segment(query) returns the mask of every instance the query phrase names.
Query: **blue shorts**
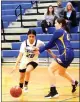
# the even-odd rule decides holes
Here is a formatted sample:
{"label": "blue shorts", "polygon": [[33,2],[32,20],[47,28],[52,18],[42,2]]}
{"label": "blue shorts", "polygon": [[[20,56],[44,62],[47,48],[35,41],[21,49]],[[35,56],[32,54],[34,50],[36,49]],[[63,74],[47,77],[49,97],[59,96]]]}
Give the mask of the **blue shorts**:
{"label": "blue shorts", "polygon": [[[74,58],[74,53],[72,49],[66,49],[66,57],[65,54],[62,55],[58,57],[61,60],[61,62],[60,61],[58,61],[57,58],[56,61],[59,64],[65,68],[67,68],[69,66]],[[63,62],[61,63],[61,62]]]}

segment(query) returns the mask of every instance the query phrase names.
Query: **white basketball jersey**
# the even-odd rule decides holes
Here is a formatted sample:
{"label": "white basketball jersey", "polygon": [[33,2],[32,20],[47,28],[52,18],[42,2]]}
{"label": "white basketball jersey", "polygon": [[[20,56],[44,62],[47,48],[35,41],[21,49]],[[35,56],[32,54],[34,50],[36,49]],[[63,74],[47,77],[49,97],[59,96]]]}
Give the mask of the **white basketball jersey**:
{"label": "white basketball jersey", "polygon": [[35,48],[36,47],[40,48],[38,47],[43,46],[44,46],[44,42],[43,42],[39,40],[34,41],[34,43],[32,44],[29,43],[29,40],[22,42],[20,49],[20,52],[23,53],[23,57],[22,57],[20,65],[20,69],[24,69],[29,62],[33,61],[38,63],[38,55],[35,55],[33,52],[33,51]]}

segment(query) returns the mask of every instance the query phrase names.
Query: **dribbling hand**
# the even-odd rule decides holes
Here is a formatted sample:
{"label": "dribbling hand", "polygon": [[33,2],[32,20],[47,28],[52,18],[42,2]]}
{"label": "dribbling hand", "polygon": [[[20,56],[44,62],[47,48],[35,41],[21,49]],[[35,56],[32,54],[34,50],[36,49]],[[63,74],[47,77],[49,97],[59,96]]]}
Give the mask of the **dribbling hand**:
{"label": "dribbling hand", "polygon": [[13,68],[14,69],[10,72],[12,73],[18,69],[18,66],[15,65]]}
{"label": "dribbling hand", "polygon": [[34,52],[35,55],[39,55],[40,54],[39,50],[40,49],[36,47],[33,52]]}

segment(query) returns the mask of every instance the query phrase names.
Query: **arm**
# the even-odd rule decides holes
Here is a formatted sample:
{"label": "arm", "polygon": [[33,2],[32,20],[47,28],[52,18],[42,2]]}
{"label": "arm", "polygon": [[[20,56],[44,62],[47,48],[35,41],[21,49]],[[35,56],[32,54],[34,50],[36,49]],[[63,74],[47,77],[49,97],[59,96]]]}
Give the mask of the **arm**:
{"label": "arm", "polygon": [[[39,39],[39,44],[40,42],[39,46],[35,47],[34,52],[34,53],[39,55],[40,53],[39,54],[39,49],[41,46],[45,46],[44,42],[40,40]],[[54,54],[53,53],[49,48],[47,51],[53,58],[56,58],[56,55]]]}
{"label": "arm", "polygon": [[51,39],[46,45],[39,48],[39,51],[40,53],[44,51],[45,50],[50,49],[55,46],[55,41],[63,34],[64,30],[60,29],[58,30],[56,30],[56,31],[53,35]]}
{"label": "arm", "polygon": [[71,17],[72,21],[72,22],[75,26],[76,24],[76,11],[71,12],[73,13],[72,15],[72,19]]}
{"label": "arm", "polygon": [[14,69],[17,69],[18,67],[18,65],[22,58],[24,51],[25,46],[25,42],[24,41],[21,45],[18,57],[17,58]]}
{"label": "arm", "polygon": [[55,14],[54,16],[53,25],[55,25],[55,20],[59,17]]}
{"label": "arm", "polygon": [[49,49],[46,51],[54,58],[56,58],[56,55]]}
{"label": "arm", "polygon": [[74,16],[74,20],[76,20],[76,11],[74,11],[73,16]]}
{"label": "arm", "polygon": [[60,15],[60,17],[64,17],[64,10],[66,9],[62,8]]}
{"label": "arm", "polygon": [[44,13],[44,20],[46,20],[46,13]]}
{"label": "arm", "polygon": [[23,54],[20,52],[18,56],[15,64],[15,65],[16,70],[19,63],[22,58]]}
{"label": "arm", "polygon": [[64,11],[64,13],[63,18],[66,19],[67,19],[66,15],[66,11]]}

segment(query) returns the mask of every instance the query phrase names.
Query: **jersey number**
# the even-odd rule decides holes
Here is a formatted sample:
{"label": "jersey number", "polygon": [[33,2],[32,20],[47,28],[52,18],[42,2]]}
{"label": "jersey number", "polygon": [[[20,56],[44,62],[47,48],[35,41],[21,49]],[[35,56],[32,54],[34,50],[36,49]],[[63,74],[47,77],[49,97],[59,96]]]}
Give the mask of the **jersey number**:
{"label": "jersey number", "polygon": [[34,54],[29,54],[27,55],[26,56],[26,57],[31,58],[32,58],[36,55]]}
{"label": "jersey number", "polygon": [[67,40],[70,40],[70,38],[68,34],[67,35]]}

